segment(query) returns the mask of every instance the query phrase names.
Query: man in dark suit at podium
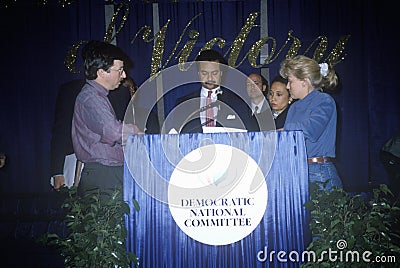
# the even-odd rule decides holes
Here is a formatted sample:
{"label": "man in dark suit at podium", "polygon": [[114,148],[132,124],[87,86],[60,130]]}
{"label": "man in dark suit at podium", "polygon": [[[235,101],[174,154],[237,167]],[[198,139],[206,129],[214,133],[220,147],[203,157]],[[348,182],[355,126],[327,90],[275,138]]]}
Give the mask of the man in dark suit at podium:
{"label": "man in dark suit at podium", "polygon": [[182,97],[177,99],[174,110],[174,126],[178,132],[185,133],[202,133],[206,127],[224,127],[245,129],[245,122],[242,121],[244,117],[245,111],[247,111],[246,104],[238,95],[226,88],[221,87],[221,82],[227,65],[225,60],[221,54],[214,50],[204,50],[196,57],[199,79],[201,82],[201,88]]}

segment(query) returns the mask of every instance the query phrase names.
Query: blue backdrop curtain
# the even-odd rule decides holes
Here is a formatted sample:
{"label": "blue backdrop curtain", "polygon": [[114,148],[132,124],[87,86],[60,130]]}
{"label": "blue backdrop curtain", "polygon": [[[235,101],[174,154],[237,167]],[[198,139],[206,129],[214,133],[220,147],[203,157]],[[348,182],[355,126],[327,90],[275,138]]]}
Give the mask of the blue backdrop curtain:
{"label": "blue backdrop curtain", "polygon": [[[285,42],[289,30],[303,42],[298,54],[301,54],[316,37],[323,35],[328,38],[328,52],[332,50],[341,35],[351,35],[342,55],[346,58],[335,66],[342,81],[342,89],[333,95],[337,102],[339,117],[337,164],[346,188],[352,191],[367,190],[370,182],[375,185],[386,181],[386,174],[378,158],[379,147],[399,128],[399,107],[396,103],[400,93],[396,83],[398,55],[395,39],[398,26],[394,9],[390,3],[379,1],[320,1],[316,0],[308,1],[268,0],[268,34],[276,39],[278,48]],[[45,193],[51,190],[48,184],[50,140],[56,94],[59,84],[82,75],[70,73],[64,64],[66,53],[76,41],[95,39],[102,40],[106,31],[103,6],[111,1],[92,0],[75,2],[62,8],[57,1],[48,1],[44,4],[36,4],[44,1],[7,1],[9,8],[2,3],[0,9],[2,61],[1,71],[2,85],[2,94],[0,98],[0,148],[7,156],[7,165],[0,170],[1,192],[5,194],[22,193]],[[188,59],[192,61],[200,47],[212,37],[222,37],[228,42],[221,51],[229,56],[228,50],[250,13],[260,9],[260,1],[159,1],[159,22],[161,27],[171,18],[166,40],[164,57],[168,57],[188,21],[199,13],[203,13],[190,27],[200,32],[197,45]],[[149,77],[153,43],[144,43],[140,37],[131,44],[132,38],[142,26],[149,25],[152,29],[153,13],[153,4],[142,1],[129,1],[130,12],[128,20],[117,36],[117,44],[131,56],[135,64],[129,73],[140,85]],[[251,32],[238,59],[242,59],[249,48],[259,37],[259,27],[254,27]],[[288,51],[284,50],[275,61],[268,65],[272,76],[277,74],[279,63]],[[246,59],[239,69],[244,72],[260,72],[251,67]],[[167,112],[176,95],[166,100]],[[78,56],[77,69],[82,64]],[[117,1],[116,9],[122,1]],[[260,16],[255,23],[260,24]]]}
{"label": "blue backdrop curtain", "polygon": [[61,83],[79,76],[70,73],[64,65],[64,58],[71,45],[80,38],[91,39],[101,39],[104,34],[104,16],[94,16],[89,14],[104,14],[104,6],[88,1],[82,1],[79,7],[74,5],[68,8],[62,8],[58,5],[52,4],[43,6],[35,4],[34,1],[16,1],[15,5],[11,4],[6,8],[2,5],[0,9],[1,35],[2,64],[1,68],[2,92],[0,99],[0,120],[1,124],[0,149],[7,157],[7,165],[0,171],[1,181],[1,192],[5,194],[20,193],[40,193],[49,191],[49,148],[55,101],[58,87]]}
{"label": "blue backdrop curtain", "polygon": [[[335,46],[341,35],[351,35],[343,55],[345,59],[336,65],[335,69],[342,81],[342,88],[337,92],[332,94],[336,100],[338,113],[337,158],[337,165],[346,189],[357,191],[368,190],[370,186],[374,187],[381,183],[386,183],[386,174],[379,160],[379,150],[385,141],[391,137],[400,127],[400,109],[397,100],[400,96],[397,86],[393,79],[396,75],[396,64],[399,58],[396,46],[395,35],[400,24],[394,20],[395,16],[392,5],[384,1],[293,1],[268,1],[269,34],[283,41],[289,29],[293,30],[295,35],[304,42],[298,54],[303,54],[305,50],[314,39],[321,35],[327,36],[329,40],[328,53]],[[275,62],[270,68],[277,70],[279,62]],[[327,53],[322,59],[326,59]]]}

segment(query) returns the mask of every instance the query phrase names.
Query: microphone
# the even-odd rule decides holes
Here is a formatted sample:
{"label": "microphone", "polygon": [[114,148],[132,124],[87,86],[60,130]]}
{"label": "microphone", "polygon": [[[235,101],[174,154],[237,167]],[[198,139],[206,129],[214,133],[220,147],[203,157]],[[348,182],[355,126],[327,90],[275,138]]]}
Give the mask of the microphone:
{"label": "microphone", "polygon": [[[200,127],[206,126],[207,124],[211,122],[217,118],[216,114],[213,118],[210,118],[203,123],[200,124]],[[186,123],[190,121],[191,120],[186,120],[182,125],[179,130],[179,132],[180,134],[182,130]],[[198,127],[195,127],[191,129],[187,132],[190,132]]]}
{"label": "microphone", "polygon": [[[180,127],[179,132],[180,133],[183,128],[189,121],[193,119],[192,117],[196,114],[199,113],[206,111],[208,109],[210,109],[218,106],[218,110],[220,110],[220,103],[221,101],[217,99],[216,101],[212,102],[207,105],[203,106],[198,109],[197,109],[190,114]],[[217,116],[214,116],[214,118],[210,118],[200,125],[201,127],[206,125],[208,123],[216,119]],[[215,93],[218,96],[223,94],[223,90],[220,89],[222,88],[218,88]]]}
{"label": "microphone", "polygon": [[215,120],[217,116],[216,115],[212,117],[214,118],[210,118],[200,125],[201,127],[205,126],[209,123]]}
{"label": "microphone", "polygon": [[[219,105],[219,100],[218,100],[214,102],[212,102],[209,104],[202,107],[198,110],[197,110],[193,113],[199,112],[203,112],[208,109],[211,108],[215,107]],[[223,91],[219,88],[216,92],[215,94],[218,96],[218,95],[222,95]],[[194,114],[192,114],[188,117],[190,117]]]}
{"label": "microphone", "polygon": [[[211,108],[218,107],[218,110],[220,110],[220,101],[218,100],[214,101],[216,102],[211,102],[210,104],[203,106],[198,109],[197,109],[190,114],[190,115],[185,118],[187,118],[182,124],[180,128],[178,133],[181,133],[181,131],[183,128],[189,121],[195,119],[191,117],[195,116],[194,115],[204,111]],[[205,122],[200,125],[201,127],[205,125],[213,120],[215,120],[217,116],[215,115],[214,117],[209,119]],[[221,92],[218,94],[222,94],[222,89]],[[193,130],[192,128],[191,130]]]}
{"label": "microphone", "polygon": [[192,113],[189,117],[190,117],[195,113],[199,112],[203,112],[208,109],[211,108],[215,107],[219,105],[218,100],[217,101],[209,103],[209,104],[202,107]]}

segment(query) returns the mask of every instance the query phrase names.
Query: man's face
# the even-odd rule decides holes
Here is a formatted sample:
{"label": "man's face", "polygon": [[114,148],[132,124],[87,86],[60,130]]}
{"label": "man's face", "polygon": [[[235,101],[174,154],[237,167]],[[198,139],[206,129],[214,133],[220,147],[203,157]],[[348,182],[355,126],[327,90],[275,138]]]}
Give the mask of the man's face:
{"label": "man's face", "polygon": [[108,90],[113,90],[119,87],[120,84],[125,77],[126,79],[126,74],[125,74],[123,61],[119,60],[114,60],[114,64],[106,71],[106,75],[104,80],[105,86]]}
{"label": "man's face", "polygon": [[220,64],[216,61],[214,62],[208,61],[206,62],[199,62],[199,68],[198,75],[199,73],[199,78],[202,84],[202,86],[210,90],[217,88],[220,85],[222,76],[222,72],[220,69]]}
{"label": "man's face", "polygon": [[251,100],[261,98],[263,98],[263,92],[266,88],[266,86],[263,86],[261,77],[255,74],[250,74],[247,80],[246,87],[246,88],[248,95],[249,96]]}

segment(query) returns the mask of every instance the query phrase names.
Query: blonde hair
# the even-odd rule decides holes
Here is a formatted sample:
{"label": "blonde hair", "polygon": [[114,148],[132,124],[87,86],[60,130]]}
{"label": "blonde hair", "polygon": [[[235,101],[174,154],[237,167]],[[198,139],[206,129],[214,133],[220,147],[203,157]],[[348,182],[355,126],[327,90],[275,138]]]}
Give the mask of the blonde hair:
{"label": "blonde hair", "polygon": [[299,55],[293,58],[284,60],[281,64],[279,72],[281,76],[287,79],[288,75],[291,74],[297,78],[301,80],[308,78],[314,88],[323,89],[330,89],[335,87],[338,83],[338,78],[332,66],[328,64],[328,70],[326,75],[324,77],[321,73],[321,68],[319,64],[314,60],[308,57],[301,55]]}

